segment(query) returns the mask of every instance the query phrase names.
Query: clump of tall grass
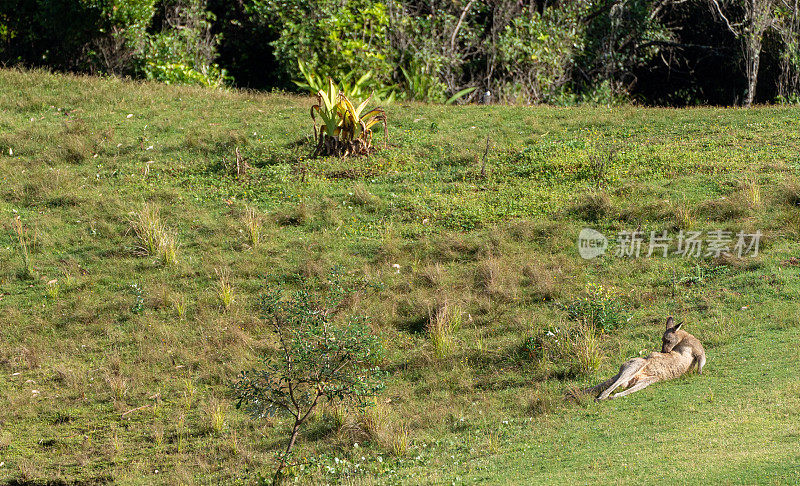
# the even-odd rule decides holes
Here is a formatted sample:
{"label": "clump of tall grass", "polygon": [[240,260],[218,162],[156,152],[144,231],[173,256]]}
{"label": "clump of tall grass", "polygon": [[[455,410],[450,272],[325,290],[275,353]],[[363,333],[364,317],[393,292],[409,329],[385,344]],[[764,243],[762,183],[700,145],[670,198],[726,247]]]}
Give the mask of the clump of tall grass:
{"label": "clump of tall grass", "polygon": [[557,409],[560,405],[561,401],[560,397],[552,393],[540,384],[535,384],[527,394],[523,396],[525,410],[530,414],[534,416],[550,413]]}
{"label": "clump of tall grass", "polygon": [[496,454],[500,452],[501,444],[501,432],[495,429],[488,431],[486,439],[486,450],[492,454]]}
{"label": "clump of tall grass", "polygon": [[162,265],[168,266],[169,265],[173,265],[177,263],[177,250],[178,244],[175,235],[167,232],[165,232],[161,239],[161,245],[160,258]]}
{"label": "clump of tall grass", "polygon": [[400,457],[404,456],[407,452],[409,447],[409,432],[408,427],[401,423],[394,431],[390,443],[390,449],[393,455]]}
{"label": "clump of tall grass", "polygon": [[48,281],[46,285],[46,290],[48,297],[52,300],[57,300],[60,292],[60,286],[57,279],[53,279]]}
{"label": "clump of tall grass", "polygon": [[587,374],[595,371],[599,368],[602,357],[602,352],[600,346],[600,341],[595,330],[594,326],[586,322],[581,322],[575,331],[569,334],[568,340],[572,369],[579,374]]}
{"label": "clump of tall grass", "polygon": [[463,311],[459,305],[446,302],[429,318],[427,331],[437,357],[443,358],[449,356],[455,348],[456,342],[454,335],[461,327],[463,323]]}
{"label": "clump of tall grass", "polygon": [[226,415],[221,403],[215,400],[209,405],[206,411],[209,424],[209,429],[219,436],[224,431],[226,419]]}
{"label": "clump of tall grass", "polygon": [[179,319],[181,320],[185,319],[187,311],[187,306],[185,296],[181,295],[173,298],[172,301],[173,307]]}
{"label": "clump of tall grass", "polygon": [[686,202],[682,201],[682,202],[673,203],[673,224],[678,229],[687,229],[691,228],[695,225],[696,219],[694,215]]}
{"label": "clump of tall grass", "polygon": [[178,245],[177,240],[174,234],[166,228],[161,220],[159,208],[155,205],[145,203],[141,211],[135,213],[134,217],[130,222],[132,228],[139,242],[139,246],[137,249],[140,254],[158,257],[164,265],[171,265],[177,263],[177,253]]}
{"label": "clump of tall grass", "polygon": [[359,412],[358,419],[358,424],[362,432],[368,437],[377,443],[385,445],[391,441],[392,429],[390,423],[390,418],[389,409],[381,403],[373,403]]}
{"label": "clump of tall grass", "polygon": [[220,302],[226,310],[230,308],[235,299],[235,294],[232,286],[230,282],[230,274],[228,270],[219,268],[215,270],[217,277],[216,288],[217,296]]}
{"label": "clump of tall grass", "polygon": [[762,203],[762,195],[760,187],[755,179],[747,178],[741,184],[741,189],[748,205],[752,209],[757,209],[761,207]]}
{"label": "clump of tall grass", "polygon": [[29,247],[30,237],[29,239],[28,231],[23,225],[20,217],[18,215],[12,222],[12,227],[18,241],[19,250],[23,261],[23,266],[21,274],[22,278],[31,278],[35,272],[30,258]]}
{"label": "clump of tall grass", "polygon": [[789,179],[778,186],[776,193],[780,201],[781,202],[793,207],[800,206],[800,182],[796,179]]}
{"label": "clump of tall grass", "polygon": [[261,222],[254,208],[248,206],[245,210],[244,219],[249,243],[252,248],[256,248],[260,242],[261,234]]}
{"label": "clump of tall grass", "polygon": [[369,211],[374,211],[378,209],[382,202],[379,197],[369,192],[369,190],[362,184],[357,184],[353,189],[353,191],[348,194],[349,198],[348,198],[351,203],[362,207]]}

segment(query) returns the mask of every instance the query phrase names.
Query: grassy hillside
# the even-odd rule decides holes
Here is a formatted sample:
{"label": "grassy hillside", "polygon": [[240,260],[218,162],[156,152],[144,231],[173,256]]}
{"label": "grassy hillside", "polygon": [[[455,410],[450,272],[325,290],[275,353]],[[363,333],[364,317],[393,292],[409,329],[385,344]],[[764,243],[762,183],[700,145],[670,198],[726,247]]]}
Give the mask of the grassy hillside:
{"label": "grassy hillside", "polygon": [[[300,439],[298,456],[306,459],[299,481],[373,483],[637,483],[654,480],[780,484],[800,482],[800,260],[800,111],[791,108],[721,109],[580,108],[395,105],[389,107],[389,147],[371,158],[310,160],[310,98],[208,90],[0,69],[0,410],[0,482],[249,483],[260,473],[268,476],[287,434],[284,420],[254,421],[234,407],[229,383],[276,347],[268,326],[258,317],[257,297],[264,282],[295,288],[300,281],[320,282],[335,265],[367,289],[349,302],[345,313],[365,315],[386,349],[387,389],[366,411],[323,408]],[[583,227],[593,227],[613,239],[618,231],[759,230],[764,233],[759,256],[708,258],[579,258],[575,239]],[[663,322],[672,313],[705,344],[709,359],[705,373],[655,385],[624,399],[597,404],[587,398],[565,401],[564,389],[589,385],[616,372],[622,360],[659,348]],[[174,256],[145,255],[131,223],[147,215],[174,237]],[[582,325],[570,311],[585,305],[609,310],[608,331]],[[455,327],[449,348],[430,338],[431,318]],[[254,218],[260,225],[261,239],[254,245],[247,225]],[[236,175],[235,148],[252,168]]]}

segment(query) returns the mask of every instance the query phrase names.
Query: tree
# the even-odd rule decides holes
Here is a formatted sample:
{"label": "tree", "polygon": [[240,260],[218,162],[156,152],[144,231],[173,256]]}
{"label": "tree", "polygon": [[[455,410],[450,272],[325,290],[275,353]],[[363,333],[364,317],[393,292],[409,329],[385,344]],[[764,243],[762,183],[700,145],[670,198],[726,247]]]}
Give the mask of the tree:
{"label": "tree", "polygon": [[263,367],[242,372],[233,387],[238,401],[237,408],[245,404],[254,418],[262,418],[279,413],[289,417],[292,423],[286,448],[281,454],[273,478],[273,483],[279,483],[301,428],[321,401],[334,402],[353,402],[364,407],[367,398],[376,395],[383,387],[383,372],[379,366],[381,359],[381,347],[362,317],[348,317],[337,323],[332,320],[341,308],[341,302],[346,293],[335,278],[330,283],[329,291],[321,296],[314,296],[304,282],[304,289],[293,293],[286,299],[282,299],[279,290],[267,289],[262,295],[260,305],[264,319],[269,320],[276,337],[278,352],[263,357]]}
{"label": "tree", "polygon": [[787,101],[800,93],[800,2],[796,0],[779,0],[775,12],[775,22],[774,26],[784,43],[784,48],[780,58],[780,72],[778,80],[778,94],[780,99]]}
{"label": "tree", "polygon": [[747,92],[745,102],[745,106],[751,106],[755,97],[764,33],[773,24],[774,18],[773,12],[776,0],[738,0],[728,7],[738,8],[743,11],[742,19],[738,22],[731,22],[724,12],[718,0],[710,0],[713,7],[720,18],[737,38],[743,39],[744,56],[747,81]]}

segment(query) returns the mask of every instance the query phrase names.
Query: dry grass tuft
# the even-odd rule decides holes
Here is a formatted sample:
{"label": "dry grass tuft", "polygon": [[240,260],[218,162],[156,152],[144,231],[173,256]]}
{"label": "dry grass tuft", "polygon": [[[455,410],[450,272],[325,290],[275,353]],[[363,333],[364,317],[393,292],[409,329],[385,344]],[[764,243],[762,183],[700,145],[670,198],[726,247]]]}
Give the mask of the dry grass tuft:
{"label": "dry grass tuft", "polygon": [[671,209],[673,225],[675,229],[684,230],[692,228],[696,224],[696,219],[692,211],[686,203],[682,201],[671,203]]}
{"label": "dry grass tuft", "polygon": [[602,358],[602,351],[600,347],[600,341],[593,326],[585,322],[581,322],[575,331],[569,334],[569,350],[571,361],[571,366],[574,372],[581,374],[587,374],[595,371],[599,368]]}
{"label": "dry grass tuft", "polygon": [[208,423],[208,429],[217,435],[221,435],[225,428],[226,422],[226,414],[221,402],[217,400],[212,400],[208,405],[205,411],[206,418]]}
{"label": "dry grass tuft", "polygon": [[491,257],[477,264],[475,270],[474,279],[476,287],[484,293],[496,299],[507,300],[513,299],[517,296],[519,275],[518,270],[505,263],[498,258]]}
{"label": "dry grass tuft", "polygon": [[740,191],[743,195],[744,200],[747,202],[749,209],[756,210],[762,207],[763,200],[760,185],[759,187],[758,181],[753,178],[748,178],[740,182]]}
{"label": "dry grass tuft", "polygon": [[275,213],[275,221],[282,226],[301,226],[307,223],[311,220],[311,211],[305,203],[300,203],[295,206],[281,210]]}
{"label": "dry grass tuft", "polygon": [[442,286],[443,282],[444,272],[443,267],[438,263],[426,266],[417,273],[417,278],[423,286],[430,288],[438,288]]}
{"label": "dry grass tuft", "polygon": [[382,205],[382,200],[377,196],[373,194],[362,184],[356,184],[348,195],[348,201],[352,204],[363,208],[370,212],[378,211]]}
{"label": "dry grass tuft", "polygon": [[454,350],[456,346],[455,334],[461,328],[464,318],[464,313],[462,309],[459,305],[446,302],[430,316],[427,331],[437,357],[444,358],[450,355]]}
{"label": "dry grass tuft", "polygon": [[259,217],[253,207],[249,206],[245,208],[244,219],[249,245],[253,248],[257,248],[261,238],[261,231],[262,225]]}
{"label": "dry grass tuft", "polygon": [[708,215],[711,220],[720,222],[724,222],[738,219],[745,216],[750,206],[749,202],[746,198],[746,195],[740,192],[736,192],[727,197],[706,201],[700,205],[701,210]]}
{"label": "dry grass tuft", "polygon": [[538,262],[532,262],[525,265],[522,270],[522,273],[525,278],[525,283],[529,290],[533,299],[539,301],[551,301],[560,295],[559,283],[551,270],[545,266]]}
{"label": "dry grass tuft", "polygon": [[358,418],[358,422],[362,431],[370,438],[380,444],[389,444],[392,433],[389,410],[386,406],[378,403],[371,406],[367,407],[360,412]]}
{"label": "dry grass tuft", "polygon": [[590,222],[596,222],[604,218],[610,214],[613,209],[609,195],[603,191],[592,191],[582,195],[579,200],[574,203],[570,212],[582,220]]}
{"label": "dry grass tuft", "polygon": [[62,138],[59,150],[59,156],[66,162],[72,164],[79,164],[91,157],[94,148],[90,142],[84,136],[76,135],[66,135]]}
{"label": "dry grass tuft", "polygon": [[534,416],[551,413],[559,408],[564,400],[560,397],[552,393],[540,384],[536,383],[525,396],[525,406],[526,412]]}
{"label": "dry grass tuft", "polygon": [[778,190],[776,192],[779,201],[787,205],[794,207],[800,206],[800,182],[796,179],[789,179],[778,186]]}
{"label": "dry grass tuft", "polygon": [[129,383],[127,379],[119,374],[113,372],[109,372],[104,375],[106,383],[111,391],[113,397],[115,401],[123,401],[128,392],[129,387]]}
{"label": "dry grass tuft", "polygon": [[141,211],[135,214],[130,224],[139,242],[138,252],[143,255],[154,256],[159,258],[164,265],[171,265],[177,263],[177,253],[178,245],[176,236],[163,225],[160,216],[160,209],[155,205],[145,203]]}
{"label": "dry grass tuft", "polygon": [[401,423],[393,432],[390,442],[390,452],[397,457],[401,457],[407,454],[410,442],[408,427]]}
{"label": "dry grass tuft", "polygon": [[216,288],[216,294],[219,301],[227,311],[235,301],[235,293],[231,283],[230,282],[230,273],[228,269],[218,268],[214,270],[217,276],[217,280],[215,284]]}
{"label": "dry grass tuft", "polygon": [[12,222],[12,227],[17,239],[19,251],[23,261],[23,265],[21,275],[24,278],[31,278],[34,274],[34,269],[31,260],[29,250],[30,237],[27,229],[23,225],[20,217],[16,216]]}

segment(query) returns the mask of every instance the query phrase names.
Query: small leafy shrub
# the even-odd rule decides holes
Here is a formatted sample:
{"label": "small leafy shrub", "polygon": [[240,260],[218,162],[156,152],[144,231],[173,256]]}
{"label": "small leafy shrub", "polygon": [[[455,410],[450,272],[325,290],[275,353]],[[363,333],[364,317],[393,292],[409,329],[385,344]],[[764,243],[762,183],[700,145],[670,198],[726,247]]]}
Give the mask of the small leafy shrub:
{"label": "small leafy shrub", "polygon": [[535,335],[525,334],[522,338],[519,349],[520,356],[529,360],[536,360],[541,358],[543,349],[542,343],[540,335]]}
{"label": "small leafy shrub", "polygon": [[[326,90],[319,90],[317,94],[317,102],[311,110],[316,146],[313,156],[332,156],[367,155],[375,150],[372,144],[372,132],[371,127],[382,122],[384,127],[384,143],[386,142],[387,128],[387,119],[385,111],[379,108],[364,112],[365,108],[371,98],[368,98],[356,107],[339,89],[332,79],[328,78],[328,85]],[[317,114],[321,120],[321,125],[317,128]]]}
{"label": "small leafy shrub", "polygon": [[407,99],[426,102],[445,102],[446,96],[447,86],[440,81],[436,73],[432,73],[432,66],[428,63],[423,63],[418,60],[413,60],[407,69],[402,66],[400,68],[404,78],[404,88],[403,97]]}
{"label": "small leafy shrub", "polygon": [[575,21],[570,6],[560,9],[545,9],[542,14],[535,11],[528,12],[524,10],[510,21],[500,33],[497,43],[499,65],[506,71],[504,78],[506,82],[502,90],[505,97],[518,102],[535,103],[545,101],[556,101],[559,92],[563,90],[561,80],[568,78],[572,54],[580,44],[579,34],[575,27]]}
{"label": "small leafy shrub", "polygon": [[150,34],[143,30],[137,32],[135,36],[129,36],[128,43],[135,53],[135,61],[142,76],[149,80],[154,80],[169,84],[184,84],[211,87],[222,87],[226,78],[226,72],[213,62],[217,52],[218,38],[212,31],[213,14],[206,10],[206,0],[179,0],[165,4],[163,9],[161,31]]}
{"label": "small leafy shrub", "polygon": [[346,293],[340,284],[333,281],[327,293],[315,295],[304,281],[303,288],[284,298],[280,291],[267,288],[261,296],[260,307],[264,319],[270,322],[277,342],[278,352],[264,356],[262,366],[241,373],[234,385],[234,393],[238,401],[237,407],[246,406],[254,418],[268,417],[278,413],[289,416],[291,423],[287,446],[281,455],[273,479],[276,484],[281,478],[300,430],[320,402],[331,404],[353,402],[362,407],[383,388],[383,372],[380,367],[382,352],[379,342],[372,334],[363,317],[351,316],[335,323],[333,319]]}
{"label": "small leafy shrub", "polygon": [[585,295],[580,297],[569,303],[560,305],[567,313],[570,319],[590,325],[603,332],[611,331],[625,324],[628,318],[626,312],[619,303],[617,297],[601,285],[590,284],[586,286]]}
{"label": "small leafy shrub", "polygon": [[391,6],[382,0],[355,0],[344,2],[333,0],[314,0],[299,2],[254,1],[245,3],[260,29],[265,21],[275,31],[276,39],[270,43],[270,55],[274,55],[279,64],[279,70],[295,78],[303,73],[297,73],[298,59],[302,60],[306,71],[321,73],[323,81],[327,75],[340,80],[352,72],[373,74],[363,87],[371,89],[392,84],[391,79],[396,68],[390,40],[391,30]]}

